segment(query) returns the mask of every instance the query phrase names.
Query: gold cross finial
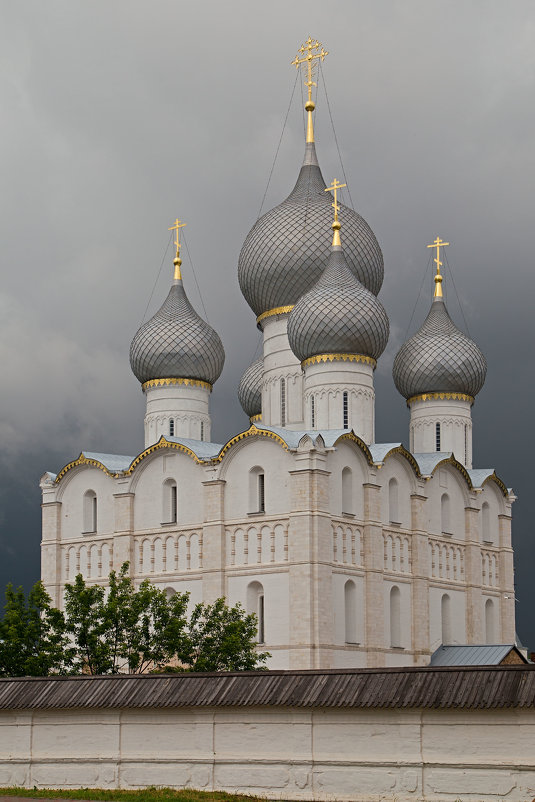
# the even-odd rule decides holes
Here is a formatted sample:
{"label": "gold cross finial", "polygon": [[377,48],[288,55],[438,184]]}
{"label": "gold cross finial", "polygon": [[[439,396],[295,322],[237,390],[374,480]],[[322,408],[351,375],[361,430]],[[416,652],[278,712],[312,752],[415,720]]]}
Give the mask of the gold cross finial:
{"label": "gold cross finial", "polygon": [[440,260],[440,248],[447,246],[451,243],[443,241],[438,235],[434,242],[426,247],[431,248],[436,248],[436,257],[433,259],[436,264],[436,274],[434,279],[435,283],[434,297],[443,297],[442,288],[441,284],[443,279],[440,273],[440,268],[443,264]]}
{"label": "gold cross finial", "polygon": [[185,227],[186,223],[181,222],[177,217],[173,226],[169,227],[168,231],[176,231],[176,238],[175,242],[176,250],[176,255],[174,261],[175,271],[174,280],[181,280],[181,273],[180,268],[182,261],[180,258],[180,249],[179,232],[180,228]]}
{"label": "gold cross finial", "polygon": [[340,207],[337,202],[337,191],[347,186],[348,185],[339,183],[337,179],[334,179],[331,186],[326,187],[324,191],[333,191],[334,195],[334,202],[331,204],[334,209],[334,218],[332,226],[333,232],[333,237],[332,246],[341,245],[340,234],[339,234],[341,226],[338,220],[338,212]]}
{"label": "gold cross finial", "polygon": [[[306,143],[314,142],[312,114],[315,108],[315,104],[312,100],[312,87],[318,85],[314,80],[314,73],[317,66],[317,59],[324,60],[328,53],[319,41],[313,39],[309,36],[305,43],[301,46],[294,60],[291,64],[299,69],[301,65],[305,65],[306,71],[306,76],[305,85],[308,89],[308,99],[305,105],[305,109],[308,113],[307,132]],[[299,54],[302,54],[301,59]]]}

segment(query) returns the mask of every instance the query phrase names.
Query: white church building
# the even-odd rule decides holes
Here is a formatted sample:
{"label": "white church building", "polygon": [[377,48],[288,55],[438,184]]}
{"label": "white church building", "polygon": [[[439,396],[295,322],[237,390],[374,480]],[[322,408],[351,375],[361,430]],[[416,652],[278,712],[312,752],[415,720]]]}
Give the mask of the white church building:
{"label": "white church building", "polygon": [[251,426],[222,445],[211,440],[210,393],[223,369],[225,355],[219,335],[192,309],[181,274],[178,220],[174,279],[160,310],[138,330],[132,341],[129,361],[146,397],[145,450],[132,456],[84,452],[58,472],[43,476],[42,579],[55,604],[61,607],[65,583],[81,573],[88,582],[105,583],[109,572],[127,561],[136,583],[146,578],[169,593],[189,591],[192,603],[225,597],[230,605],[239,602],[259,618],[258,641],[272,654],[268,667],[280,669],[371,667],[426,664],[439,644],[513,643],[515,639],[513,559],[511,544],[511,506],[515,497],[491,469],[472,467],[472,406],[485,380],[486,362],[478,346],[454,326],[442,296],[441,239],[436,239],[434,294],[425,323],[399,350],[393,367],[395,384],[410,409],[409,444],[376,442],[374,369],[389,340],[389,319],[378,297],[383,281],[383,258],[378,242],[362,216],[337,201],[338,182],[327,188],[318,163],[314,143],[311,68],[322,53],[310,39],[300,51],[308,73],[307,130],[304,161],[289,197],[258,220],[243,243],[238,266],[240,286],[263,335],[263,355],[244,372],[237,394]]}

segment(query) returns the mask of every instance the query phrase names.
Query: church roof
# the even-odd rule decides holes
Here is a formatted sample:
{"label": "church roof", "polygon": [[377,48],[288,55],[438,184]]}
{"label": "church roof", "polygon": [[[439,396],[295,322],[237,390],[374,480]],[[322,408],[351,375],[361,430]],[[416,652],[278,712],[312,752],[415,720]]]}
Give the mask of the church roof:
{"label": "church roof", "polygon": [[486,359],[476,344],[455,326],[449,315],[442,297],[434,297],[428,316],[421,327],[399,350],[393,363],[393,377],[397,390],[407,399],[427,393],[444,392],[460,393],[475,397],[484,384],[487,367]]}
{"label": "church roof", "polygon": [[110,473],[115,473],[127,470],[134,458],[133,456],[128,456],[95,452],[83,452],[84,456],[89,460],[94,460],[101,463]]}
{"label": "church roof", "polygon": [[492,645],[442,645],[432,654],[430,666],[498,666],[513,650],[523,662],[527,662],[514,644],[496,644]]}
{"label": "church roof", "polygon": [[[286,200],[262,216],[255,224],[247,236],[240,254],[238,266],[239,284],[244,297],[257,316],[275,308],[291,306],[316,283],[323,271],[329,256],[330,238],[328,234],[332,220],[331,195],[325,192],[326,186],[317,159],[314,143],[307,143],[305,157],[295,187]],[[383,281],[384,269],[381,249],[371,229],[363,218],[353,210],[340,204],[340,218],[345,234],[345,254],[349,267],[357,278],[374,294],[378,294]]]}
{"label": "church roof", "polygon": [[[347,264],[344,249],[339,245],[333,245],[324,272],[314,286],[297,301],[288,318],[288,337],[291,349],[300,361],[322,354],[360,354],[377,360],[386,347],[389,334],[389,321],[385,310],[381,303],[356,277]],[[346,241],[344,229],[344,247]]]}

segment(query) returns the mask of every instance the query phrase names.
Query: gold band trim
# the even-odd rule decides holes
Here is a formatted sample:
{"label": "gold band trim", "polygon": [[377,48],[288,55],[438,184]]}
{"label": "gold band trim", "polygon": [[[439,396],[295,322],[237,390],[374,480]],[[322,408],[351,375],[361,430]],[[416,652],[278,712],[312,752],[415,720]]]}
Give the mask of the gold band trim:
{"label": "gold band trim", "polygon": [[447,400],[456,400],[469,402],[472,406],[475,400],[474,397],[467,394],[452,392],[438,392],[434,393],[426,393],[413,396],[406,400],[407,406],[409,406],[414,402],[420,401]]}
{"label": "gold band trim", "polygon": [[323,354],[310,357],[301,362],[301,367],[304,368],[309,365],[337,361],[359,362],[371,365],[375,369],[377,363],[374,358],[360,354],[339,354],[333,353],[331,354]]}
{"label": "gold band trim", "polygon": [[176,385],[196,386],[205,388],[212,392],[212,385],[208,382],[199,379],[179,378],[164,378],[162,379],[155,379],[142,383],[142,390],[144,391],[149,388],[154,387]]}
{"label": "gold band trim", "polygon": [[294,305],[289,305],[287,306],[283,306],[271,309],[265,312],[258,316],[256,321],[257,325],[263,320],[271,316],[282,314],[286,314],[292,311]]}
{"label": "gold band trim", "polygon": [[262,413],[251,416],[250,416],[249,420],[251,424],[261,421],[262,415],[260,414]]}
{"label": "gold band trim", "polygon": [[82,452],[78,458],[70,462],[66,465],[63,468],[57,475],[54,481],[57,485],[67,472],[79,466],[90,466],[95,467],[103,471],[104,473],[113,478],[117,478],[122,472],[116,472],[110,471],[101,461],[91,458],[87,458]]}

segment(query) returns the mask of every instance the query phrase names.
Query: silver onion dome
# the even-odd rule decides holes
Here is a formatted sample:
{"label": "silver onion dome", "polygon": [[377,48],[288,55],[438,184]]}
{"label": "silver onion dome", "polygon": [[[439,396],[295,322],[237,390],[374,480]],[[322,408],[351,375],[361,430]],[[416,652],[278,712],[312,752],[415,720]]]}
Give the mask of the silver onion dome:
{"label": "silver onion dome", "polygon": [[339,354],[359,354],[378,359],[386,347],[389,334],[389,321],[385,310],[380,301],[356,279],[345,260],[345,253],[339,245],[333,245],[324,273],[311,290],[301,297],[295,305],[288,318],[288,335],[290,346],[295,355],[302,361],[314,355],[334,353]]}
{"label": "silver onion dome", "polygon": [[424,393],[447,392],[456,392],[475,397],[484,384],[487,366],[486,360],[478,346],[455,326],[449,315],[442,297],[435,297],[428,315],[421,328],[400,349],[395,358],[393,366],[393,378],[398,391],[407,399]]}
{"label": "silver onion dome", "polygon": [[[326,186],[317,161],[314,143],[307,143],[305,157],[296,185],[287,199],[259,219],[248,234],[241,251],[238,266],[239,284],[244,297],[257,316],[269,310],[295,304],[298,299],[312,287],[321,275],[329,256],[329,242],[325,235],[332,221],[332,195],[324,191]],[[344,231],[345,255],[349,267],[367,289],[376,295],[382,286],[384,271],[381,249],[371,229],[361,216],[346,206],[340,205],[340,219]]]}
{"label": "silver onion dome", "polygon": [[168,295],[162,306],[153,317],[139,328],[132,341],[130,349],[130,363],[133,372],[141,383],[154,379],[173,378],[187,378],[201,380],[213,384],[221,374],[225,358],[224,348],[218,335],[213,328],[197,315],[186,295],[181,278],[175,278]]}
{"label": "silver onion dome", "polygon": [[238,389],[238,398],[244,411],[247,416],[252,417],[261,414],[262,408],[262,389],[263,365],[263,359],[259,359],[254,362],[246,369],[241,378]]}

